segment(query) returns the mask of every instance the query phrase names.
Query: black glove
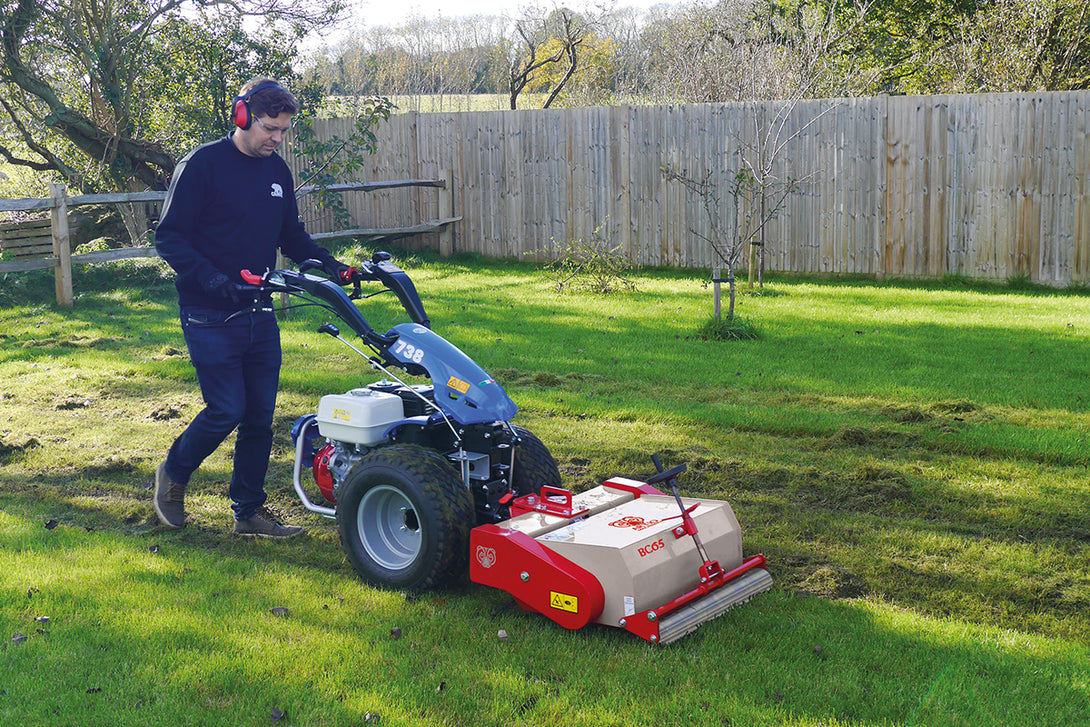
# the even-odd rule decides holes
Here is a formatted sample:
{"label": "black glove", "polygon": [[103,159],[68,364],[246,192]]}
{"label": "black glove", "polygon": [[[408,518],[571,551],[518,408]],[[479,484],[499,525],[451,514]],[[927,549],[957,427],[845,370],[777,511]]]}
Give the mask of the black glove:
{"label": "black glove", "polygon": [[332,258],[323,267],[326,273],[336,282],[342,285],[346,285],[351,283],[356,280],[359,274],[359,269],[353,266],[348,266]]}
{"label": "black glove", "polygon": [[240,294],[238,288],[225,274],[217,272],[204,281],[202,287],[207,293],[218,295],[230,300],[234,304],[241,304]]}

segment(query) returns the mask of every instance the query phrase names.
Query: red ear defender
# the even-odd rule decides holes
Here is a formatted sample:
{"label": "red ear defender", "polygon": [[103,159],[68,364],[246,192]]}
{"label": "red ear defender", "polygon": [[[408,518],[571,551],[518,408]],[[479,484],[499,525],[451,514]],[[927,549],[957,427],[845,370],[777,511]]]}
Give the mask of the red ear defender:
{"label": "red ear defender", "polygon": [[258,85],[251,89],[243,96],[239,96],[234,99],[232,113],[232,120],[235,125],[243,130],[249,129],[253,122],[253,116],[249,107],[249,102],[253,95],[260,91],[269,88],[279,88],[280,84],[273,82],[265,82]]}
{"label": "red ear defender", "polygon": [[233,110],[233,123],[242,130],[248,129],[252,124],[252,120],[247,103],[240,97],[235,99]]}

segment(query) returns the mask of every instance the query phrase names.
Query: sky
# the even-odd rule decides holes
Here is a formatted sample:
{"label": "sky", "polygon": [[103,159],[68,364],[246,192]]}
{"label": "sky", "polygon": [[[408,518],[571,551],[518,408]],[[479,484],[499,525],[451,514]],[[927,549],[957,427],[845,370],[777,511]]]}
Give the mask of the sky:
{"label": "sky", "polygon": [[[449,18],[479,15],[502,15],[517,16],[525,6],[539,6],[549,8],[563,5],[578,11],[603,3],[586,0],[569,0],[565,2],[552,2],[548,0],[523,0],[515,2],[508,0],[355,0],[352,14],[354,19],[365,19],[368,26],[385,25],[395,25],[412,15],[434,16],[441,15]],[[664,0],[617,0],[616,7],[626,6],[646,9]]]}
{"label": "sky", "polygon": [[522,4],[494,0],[363,0],[356,4],[356,8],[353,12],[354,19],[365,20],[368,26],[385,25],[395,25],[413,15],[432,17],[440,15],[451,18],[461,16],[514,14],[521,8]]}
{"label": "sky", "polygon": [[[482,16],[505,16],[516,19],[526,8],[545,8],[566,7],[579,12],[587,11],[600,12],[605,9],[633,8],[642,11],[658,6],[674,6],[695,3],[711,3],[715,0],[345,0],[346,8],[333,26],[310,34],[302,40],[301,50],[304,57],[337,46],[341,39],[364,28],[402,25],[408,18],[422,16],[429,18],[441,16],[447,18]],[[260,21],[250,18],[255,27]]]}
{"label": "sky", "polygon": [[552,8],[562,6],[578,11],[596,10],[603,6],[611,6],[615,8],[628,7],[645,10],[656,5],[677,5],[679,0],[429,0],[348,0],[348,7],[337,26],[306,38],[303,48],[305,53],[336,44],[338,38],[355,28],[400,25],[407,19],[414,16],[455,18],[480,15],[517,17],[525,7]]}

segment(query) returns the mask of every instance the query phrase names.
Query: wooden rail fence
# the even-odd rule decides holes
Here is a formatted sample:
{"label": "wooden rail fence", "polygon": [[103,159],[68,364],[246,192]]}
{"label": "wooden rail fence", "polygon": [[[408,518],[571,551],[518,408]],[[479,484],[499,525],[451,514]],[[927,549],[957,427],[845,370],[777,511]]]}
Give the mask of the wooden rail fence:
{"label": "wooden rail fence", "polygon": [[[50,198],[0,200],[0,212],[49,210],[50,217],[0,225],[0,250],[9,260],[0,261],[0,273],[28,271],[51,268],[55,270],[55,286],[58,305],[71,306],[74,301],[72,270],[74,264],[87,264],[145,257],[157,257],[154,246],[131,247],[72,255],[69,219],[69,209],[82,205],[163,202],[166,192],[151,192],[82,195],[69,197],[64,184],[50,184]],[[449,172],[436,179],[417,179],[337,184],[329,188],[336,192],[359,191],[367,192],[403,188],[433,188],[438,190],[438,209],[442,216],[422,223],[384,228],[358,228],[346,230],[317,232],[311,236],[318,241],[340,238],[362,238],[385,240],[430,233],[438,234],[440,249],[449,254],[453,247],[453,224],[462,219],[453,215],[453,195]],[[303,197],[318,190],[314,185],[298,189],[297,196]]]}
{"label": "wooden rail fence", "polygon": [[[638,264],[712,268],[713,252],[698,236],[710,232],[700,200],[662,177],[664,164],[700,177],[707,169],[720,173],[724,188],[768,129],[780,128],[772,141],[783,144],[773,174],[802,181],[768,231],[765,258],[770,269],[789,272],[932,277],[950,275],[996,279],[1024,276],[1035,282],[1057,285],[1090,283],[1090,91],[1048,93],[830,99],[785,103],[747,103],[474,112],[397,114],[378,129],[379,145],[363,178],[426,177],[448,168],[456,181],[454,205],[466,219],[459,225],[456,249],[498,257],[536,258],[555,241],[592,238],[597,230]],[[432,202],[409,190],[391,190],[356,201],[349,209],[364,225],[419,216]],[[350,120],[316,121],[318,133],[348,135]],[[724,193],[721,214],[728,225],[744,212]]]}

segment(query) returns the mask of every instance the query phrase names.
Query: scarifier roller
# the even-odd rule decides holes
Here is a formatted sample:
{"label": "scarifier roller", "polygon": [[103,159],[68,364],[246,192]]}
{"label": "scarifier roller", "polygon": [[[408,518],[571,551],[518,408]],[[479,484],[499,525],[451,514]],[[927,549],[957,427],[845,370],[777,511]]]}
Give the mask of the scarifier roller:
{"label": "scarifier roller", "polygon": [[[728,502],[680,498],[674,477],[686,468],[682,465],[664,472],[660,473],[644,482],[617,477],[579,495],[557,488],[544,487],[541,492],[512,500],[511,518],[501,523],[481,525],[471,531],[470,579],[508,592],[523,609],[542,614],[565,628],[576,629],[595,623],[622,628],[652,643],[669,644],[773,585],[762,554],[743,559],[740,527]],[[674,494],[666,495],[652,485],[668,481]]]}

